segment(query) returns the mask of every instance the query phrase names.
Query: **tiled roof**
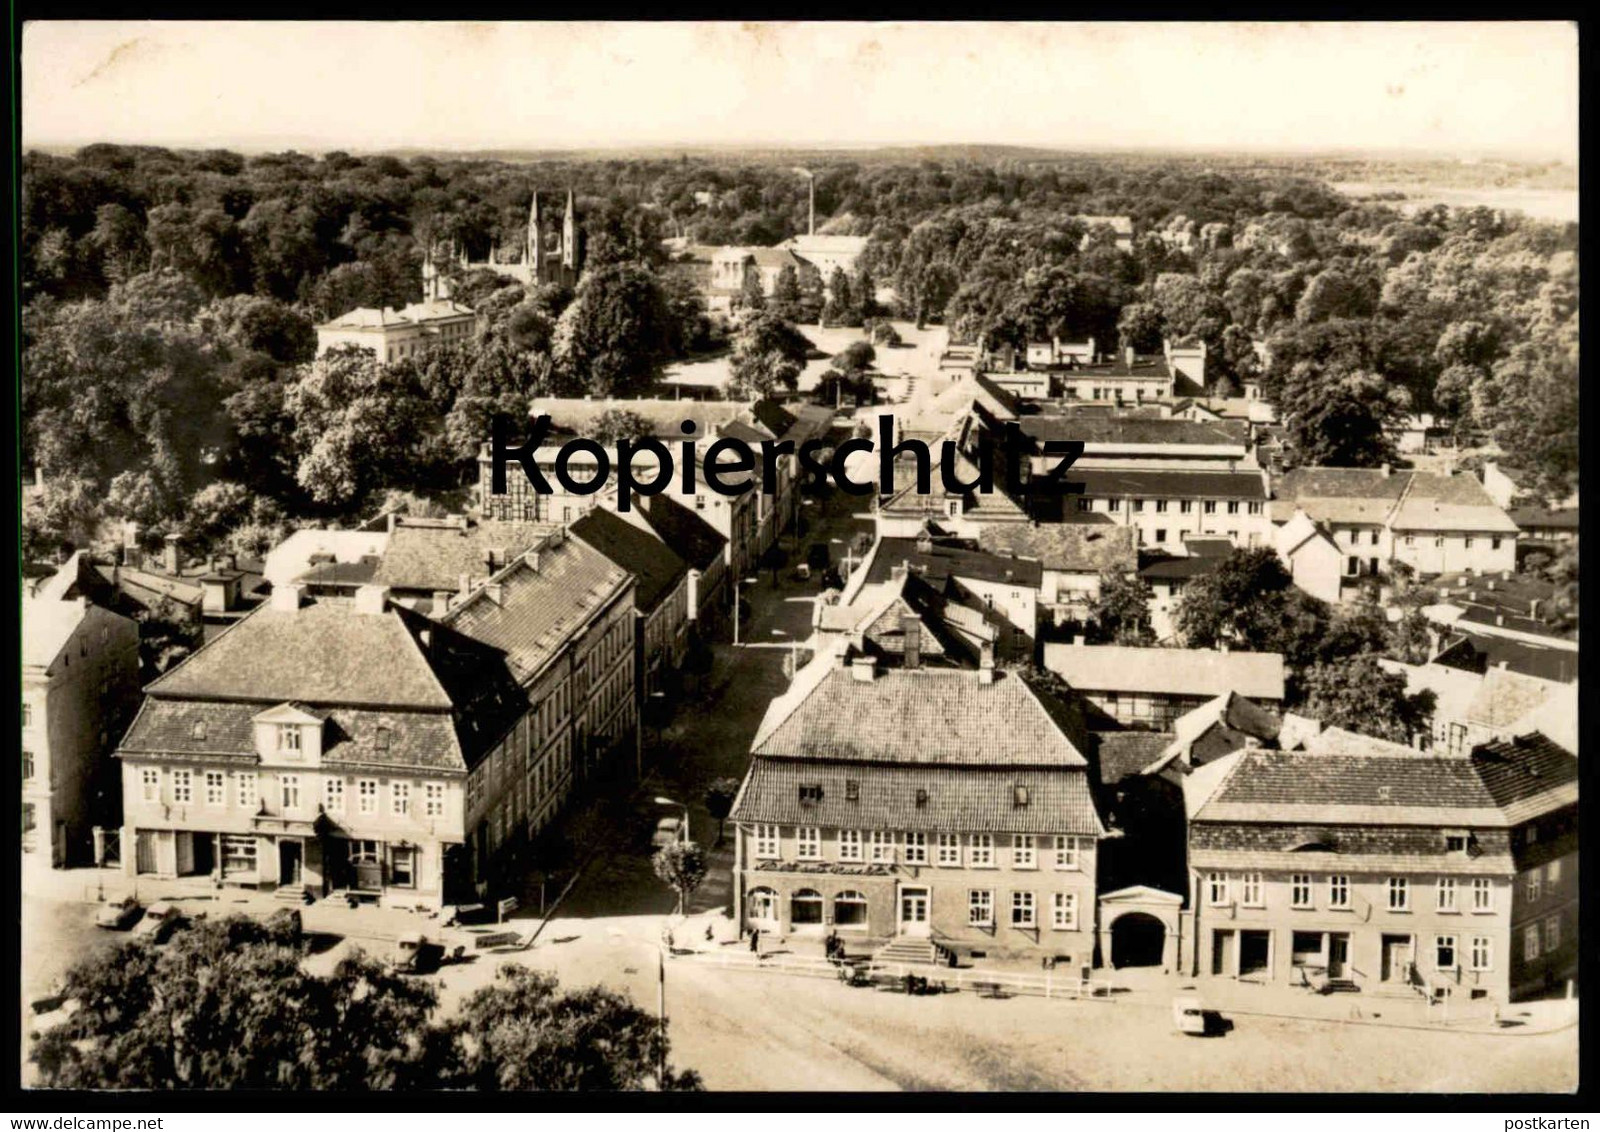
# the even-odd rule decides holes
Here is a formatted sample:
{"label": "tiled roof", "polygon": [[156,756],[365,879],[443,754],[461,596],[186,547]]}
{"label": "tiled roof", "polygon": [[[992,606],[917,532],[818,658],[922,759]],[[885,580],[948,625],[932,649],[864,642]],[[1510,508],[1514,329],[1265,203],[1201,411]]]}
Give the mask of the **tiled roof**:
{"label": "tiled roof", "polygon": [[[449,714],[336,708],[326,714],[322,765],[331,767],[458,772],[468,769]],[[146,757],[253,765],[258,762],[251,719],[265,709],[264,704],[160,699],[148,697],[118,750]],[[382,751],[378,747],[379,728],[387,728]],[[195,724],[204,723],[204,738],[195,738]]]}
{"label": "tiled roof", "polygon": [[1520,507],[1511,509],[1508,514],[1521,530],[1538,529],[1552,529],[1575,530],[1579,529],[1579,509],[1575,507],[1562,509],[1550,509],[1538,507]]}
{"label": "tiled roof", "polygon": [[[821,761],[756,757],[750,769],[732,815],[735,820],[865,829],[902,829],[944,832],[998,832],[1100,836],[1104,831],[1082,768],[913,766],[856,765],[848,761]],[[821,786],[821,801],[800,802],[800,786]],[[1027,805],[1016,806],[1016,786],[1027,787]],[[846,784],[855,782],[858,798],[850,800]]]}
{"label": "tiled roof", "polygon": [[378,555],[363,557],[359,562],[335,562],[323,563],[312,567],[299,576],[295,581],[310,585],[361,586],[372,582],[382,560]]}
{"label": "tiled roof", "polygon": [[613,563],[636,576],[635,604],[638,609],[648,614],[681,583],[688,573],[688,565],[659,539],[624,520],[602,506],[592,509],[569,527],[570,533],[604,555]]}
{"label": "tiled roof", "polygon": [[1537,797],[1557,787],[1576,786],[1578,778],[1578,760],[1572,753],[1563,749],[1541,734],[1536,733],[1483,745],[1473,751],[1471,760],[1483,783],[1497,805],[1508,807]]}
{"label": "tiled roof", "polygon": [[1109,786],[1114,785],[1127,778],[1138,775],[1148,766],[1153,763],[1173,739],[1171,733],[1140,731],[1095,732],[1093,738],[1101,783]]}
{"label": "tiled roof", "polygon": [[843,667],[828,667],[812,688],[799,681],[771,705],[751,751],[757,755],[938,766],[1086,766],[1086,759],[1069,735],[1074,726],[1065,705],[1047,705],[1016,673],[1000,672],[991,684],[981,684],[976,673],[944,670],[888,670],[865,682]]}
{"label": "tiled roof", "polygon": [[1150,562],[1139,569],[1139,576],[1149,581],[1187,580],[1214,572],[1223,560],[1212,556],[1192,555],[1187,557],[1163,557]]}
{"label": "tiled roof", "polygon": [[1475,856],[1452,856],[1444,854],[1342,854],[1334,852],[1268,850],[1252,847],[1248,849],[1192,848],[1189,854],[1189,864],[1196,869],[1303,872],[1346,874],[1378,873],[1382,874],[1513,875],[1517,871],[1512,857],[1505,853],[1485,853]]}
{"label": "tiled roof", "polygon": [[1495,729],[1503,728],[1514,724],[1555,696],[1568,695],[1576,711],[1576,690],[1571,686],[1496,668],[1489,668],[1475,694],[1462,713],[1467,720]]}
{"label": "tiled roof", "polygon": [[1316,521],[1350,524],[1388,525],[1398,531],[1451,531],[1464,530],[1515,533],[1516,525],[1492,500],[1473,476],[1465,474],[1444,476],[1411,471],[1309,467],[1293,469],[1273,482],[1274,519],[1286,519],[1296,504]]}
{"label": "tiled roof", "polygon": [[1038,440],[1075,440],[1090,444],[1121,445],[1183,445],[1244,447],[1248,444],[1249,434],[1247,423],[1234,421],[1192,421],[1168,418],[1042,413],[1019,418],[1019,424],[1024,434]]}
{"label": "tiled roof", "polygon": [[989,524],[981,528],[978,542],[983,549],[997,554],[1010,554],[1038,559],[1046,570],[1075,573],[1129,572],[1137,568],[1137,533],[1132,527],[1094,526],[1065,523],[1021,524]]}
{"label": "tiled roof", "polygon": [[283,611],[263,604],[151,684],[148,690],[166,697],[193,696],[276,702],[298,700],[324,704],[450,708],[451,701],[402,614],[392,608],[380,614],[357,613],[352,602],[335,599],[315,599],[295,611]]}
{"label": "tiled roof", "polygon": [[1433,660],[1437,663],[1469,671],[1484,672],[1489,668],[1503,665],[1511,671],[1558,682],[1573,682],[1579,678],[1579,653],[1576,649],[1544,646],[1484,633],[1462,632],[1451,640]]}
{"label": "tiled roof", "polygon": [[1279,654],[1189,649],[1144,648],[1127,646],[1048,643],[1045,647],[1045,666],[1080,691],[1106,692],[1111,691],[1213,698],[1230,691],[1259,699],[1280,701],[1284,694],[1284,659]]}
{"label": "tiled roof", "polygon": [[879,540],[878,551],[871,560],[867,585],[887,581],[895,568],[905,564],[932,583],[939,584],[951,577],[968,578],[1035,589],[1042,584],[1042,566],[1037,560],[1015,558],[967,548],[947,540],[930,542],[925,551],[919,550],[919,539],[904,537],[884,537]]}
{"label": "tiled roof", "polygon": [[[457,591],[462,574],[478,579],[489,575],[547,535],[552,529],[549,525],[489,519],[481,522],[433,520],[401,520],[390,535],[373,581],[400,590]],[[490,568],[489,550],[504,551],[507,556]]]}
{"label": "tiled roof", "polygon": [[503,652],[512,671],[523,682],[529,681],[565,644],[572,634],[632,584],[628,573],[585,543],[559,535],[550,536],[534,549],[491,577],[491,583],[499,586],[498,597],[490,586],[481,588],[440,617],[440,622],[460,633]]}
{"label": "tiled roof", "polygon": [[708,436],[734,420],[753,421],[750,402],[654,399],[535,398],[530,405],[530,418],[545,414],[550,415],[551,435],[561,434],[579,436],[593,435],[596,421],[609,410],[624,411],[641,417],[650,427],[651,434],[662,439],[681,440],[685,438],[680,425],[686,419],[696,423],[696,432],[692,435],[705,445]]}
{"label": "tiled roof", "polygon": [[693,568],[705,571],[721,557],[728,539],[694,512],[663,493],[651,497],[637,497],[634,504],[665,544]]}
{"label": "tiled roof", "polygon": [[1207,498],[1264,501],[1267,497],[1267,488],[1260,472],[1181,471],[1127,471],[1083,468],[1075,466],[1066,471],[1062,477],[1065,482],[1084,484],[1083,495],[1090,497],[1126,496],[1156,498]]}
{"label": "tiled roof", "polygon": [[68,642],[86,616],[88,607],[85,602],[77,600],[58,600],[45,597],[28,597],[23,600],[22,621],[23,658],[25,665],[49,666]]}
{"label": "tiled roof", "polygon": [[1395,530],[1440,531],[1466,530],[1517,533],[1518,526],[1491,498],[1476,478],[1466,473],[1444,476],[1413,471],[1410,475],[1411,483],[1389,523]]}

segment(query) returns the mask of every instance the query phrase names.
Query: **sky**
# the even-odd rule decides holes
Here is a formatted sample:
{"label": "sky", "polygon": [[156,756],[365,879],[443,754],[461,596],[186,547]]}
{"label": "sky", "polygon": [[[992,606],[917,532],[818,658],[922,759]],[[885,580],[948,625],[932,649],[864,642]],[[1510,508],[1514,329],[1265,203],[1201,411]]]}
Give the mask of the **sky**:
{"label": "sky", "polygon": [[1015,144],[1077,149],[1412,150],[1472,156],[1504,155],[1577,162],[1578,90],[1577,27],[1563,23],[1348,24],[706,23],[297,23],[43,21],[23,29],[23,146],[111,142],[360,152],[395,148],[520,150],[723,144],[811,145]]}

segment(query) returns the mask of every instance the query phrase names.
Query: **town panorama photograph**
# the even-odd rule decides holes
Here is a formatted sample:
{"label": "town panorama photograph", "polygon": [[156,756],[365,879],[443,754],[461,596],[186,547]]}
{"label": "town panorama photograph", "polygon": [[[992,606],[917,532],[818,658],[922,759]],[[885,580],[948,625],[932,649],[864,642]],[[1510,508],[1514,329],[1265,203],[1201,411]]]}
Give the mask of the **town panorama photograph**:
{"label": "town panorama photograph", "polygon": [[801,1109],[880,1090],[1081,1094],[1386,1095],[1442,1110],[1513,1092],[1531,1112],[1571,1106],[1579,1080],[1578,29],[1575,23],[33,22],[21,25],[17,230],[21,652],[19,1109],[93,1091],[91,1108],[248,1090],[278,1112],[351,1090],[404,1094],[419,1109],[472,1093],[777,1091]]}

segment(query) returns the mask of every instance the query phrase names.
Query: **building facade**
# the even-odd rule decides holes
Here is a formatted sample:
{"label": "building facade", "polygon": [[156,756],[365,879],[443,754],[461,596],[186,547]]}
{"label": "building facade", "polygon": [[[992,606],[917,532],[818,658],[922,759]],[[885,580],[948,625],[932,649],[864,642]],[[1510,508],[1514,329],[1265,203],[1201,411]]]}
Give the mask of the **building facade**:
{"label": "building facade", "polygon": [[371,350],[379,362],[390,363],[413,357],[434,346],[461,344],[471,339],[479,326],[479,316],[470,308],[449,300],[435,298],[396,309],[356,308],[333,320],[316,326],[318,356],[342,347]]}

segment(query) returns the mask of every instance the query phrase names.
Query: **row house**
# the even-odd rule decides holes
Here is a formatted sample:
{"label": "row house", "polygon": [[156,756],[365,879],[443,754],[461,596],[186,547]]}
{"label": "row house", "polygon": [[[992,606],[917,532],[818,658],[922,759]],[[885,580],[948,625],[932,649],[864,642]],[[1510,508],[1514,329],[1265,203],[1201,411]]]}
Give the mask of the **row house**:
{"label": "row house", "polygon": [[719,621],[723,609],[730,604],[726,549],[727,539],[697,514],[665,495],[635,497],[630,511],[615,510],[615,499],[604,499],[601,505],[638,529],[647,533],[684,562],[687,568],[687,617],[704,639]]}
{"label": "row house", "polygon": [[999,524],[983,527],[978,536],[978,547],[990,553],[1038,560],[1042,573],[1038,602],[1042,618],[1056,624],[1087,619],[1098,596],[1104,576],[1130,576],[1138,570],[1138,535],[1135,529],[1106,524],[1032,522],[1025,524]]}
{"label": "row house", "polygon": [[1378,469],[1296,468],[1273,480],[1270,513],[1273,525],[1288,524],[1300,511],[1340,553],[1346,580],[1375,575],[1399,561],[1417,574],[1428,575],[1466,570],[1494,571],[1515,569],[1517,526],[1470,474],[1441,475],[1383,467]]}
{"label": "row house", "polygon": [[[507,469],[505,495],[492,493],[492,465],[488,444],[480,450],[478,503],[482,516],[528,523],[569,524],[602,502],[599,493],[574,493],[563,490],[555,473],[558,456],[569,440],[592,438],[606,412],[627,413],[644,421],[649,435],[667,446],[674,462],[674,473],[663,485],[662,493],[698,514],[727,540],[726,565],[734,576],[747,574],[792,518],[797,507],[798,448],[773,460],[775,493],[763,492],[762,442],[782,439],[762,422],[752,402],[540,398],[530,408],[530,418],[548,414],[551,428],[534,458],[552,490],[550,494],[539,494],[514,461]],[[757,464],[747,475],[752,488],[732,497],[713,490],[705,480],[705,461],[712,445],[723,436],[744,441],[753,449]],[[569,453],[566,463],[570,477],[580,483],[594,482],[600,469],[598,455],[590,449]],[[657,458],[647,450],[633,452],[632,464],[636,481],[650,482],[657,476]],[[683,489],[683,442],[695,440],[698,457],[691,490]],[[613,489],[617,455],[615,443],[601,444]],[[724,474],[724,482],[739,482],[737,475]],[[695,426],[689,434],[681,428],[686,420]]]}
{"label": "row house", "polygon": [[24,853],[55,868],[90,860],[94,828],[116,824],[117,780],[107,756],[138,698],[139,665],[138,626],[132,619],[90,602],[85,596],[66,597],[56,591],[78,571],[79,559],[75,560],[22,602],[22,694],[21,721],[22,845]]}
{"label": "row house", "polygon": [[1084,734],[1073,711],[1012,672],[916,669],[880,671],[868,656],[848,661],[825,655],[803,670],[789,690],[772,703],[752,746],[752,762],[733,807],[735,916],[740,925],[784,936],[833,933],[865,943],[909,942],[929,955],[1048,956],[1076,966],[1093,962],[1097,942],[1096,867],[1098,843],[1107,833],[1095,804],[1081,747]]}
{"label": "row house", "polygon": [[1434,662],[1414,666],[1385,658],[1378,661],[1385,671],[1404,677],[1408,694],[1432,693],[1433,704],[1424,746],[1446,754],[1461,755],[1484,743],[1538,731],[1575,754],[1579,749],[1577,685],[1493,667],[1479,673]]}
{"label": "row house", "polygon": [[1075,468],[1066,475],[1071,482],[1082,485],[1082,491],[1070,504],[1082,515],[1104,516],[1112,524],[1133,529],[1141,548],[1180,554],[1187,541],[1197,537],[1222,537],[1238,548],[1264,545],[1271,536],[1267,514],[1267,482],[1260,470],[1234,472],[1178,471],[1116,471]]}
{"label": "row house", "polygon": [[1161,731],[1170,730],[1179,718],[1221,696],[1233,693],[1275,708],[1285,697],[1285,667],[1282,655],[1225,650],[1189,649],[1083,644],[1076,638],[1069,643],[1049,642],[1044,647],[1044,666],[1067,682],[1112,726]]}
{"label": "row house", "polygon": [[1575,757],[1538,735],[1478,747],[1467,756],[1443,757],[1343,732],[1330,747],[1317,735],[1300,751],[1244,749],[1199,769],[1184,779],[1193,932],[1185,969],[1194,974],[1301,986],[1468,999],[1487,998],[1500,1003],[1567,977],[1576,964],[1577,770]]}
{"label": "row house", "polygon": [[604,555],[611,563],[636,577],[634,595],[637,618],[636,666],[639,700],[669,689],[671,676],[682,666],[689,646],[690,573],[687,564],[655,536],[623,520],[616,513],[603,507],[591,511],[567,529],[572,537]]}

